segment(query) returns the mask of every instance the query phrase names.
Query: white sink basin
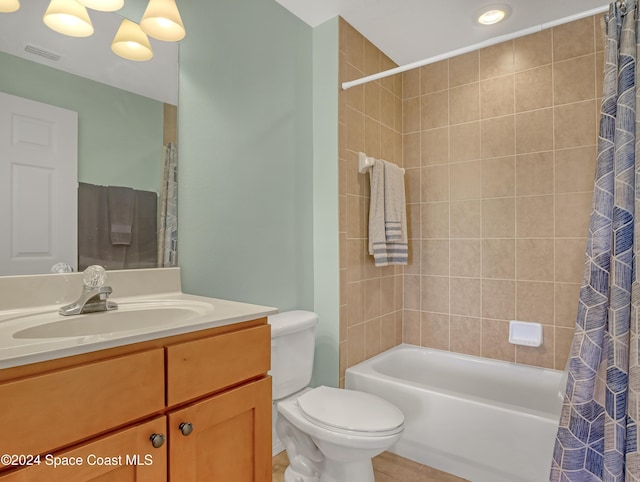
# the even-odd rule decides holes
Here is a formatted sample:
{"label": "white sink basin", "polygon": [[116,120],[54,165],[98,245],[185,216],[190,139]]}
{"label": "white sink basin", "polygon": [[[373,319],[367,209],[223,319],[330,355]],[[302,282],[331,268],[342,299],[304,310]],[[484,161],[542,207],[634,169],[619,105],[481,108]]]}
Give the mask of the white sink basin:
{"label": "white sink basin", "polygon": [[78,315],[65,316],[53,311],[14,317],[31,326],[13,333],[13,339],[33,339],[78,337],[154,329],[175,325],[183,324],[212,312],[214,307],[210,304],[191,300],[155,300],[150,301],[122,302],[118,304],[118,309],[113,311],[100,312]]}
{"label": "white sink basin", "polygon": [[109,274],[109,284],[114,290],[110,299],[118,304],[118,310],[80,315],[63,316],[58,313],[60,307],[73,302],[81,291],[84,279],[83,273],[72,273],[0,277],[0,347],[0,370],[34,363],[177,336],[204,330],[214,330],[232,324],[248,322],[266,317],[277,312],[276,308],[183,293],[179,268],[113,270]]}

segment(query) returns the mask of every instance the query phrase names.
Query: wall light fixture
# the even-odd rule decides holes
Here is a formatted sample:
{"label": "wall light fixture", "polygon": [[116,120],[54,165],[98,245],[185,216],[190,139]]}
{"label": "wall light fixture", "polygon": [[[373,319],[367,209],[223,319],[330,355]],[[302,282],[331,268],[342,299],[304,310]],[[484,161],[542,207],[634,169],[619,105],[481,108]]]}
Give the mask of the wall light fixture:
{"label": "wall light fixture", "polygon": [[9,13],[17,11],[20,7],[20,5],[19,0],[0,0],[0,13]]}
{"label": "wall light fixture", "polygon": [[[123,19],[111,45],[112,51],[125,59],[138,61],[149,60],[154,56],[147,34],[157,40],[175,42],[185,38],[186,32],[175,0],[150,0],[139,24],[127,19]],[[124,0],[51,0],[43,16],[43,22],[51,29],[62,34],[75,37],[86,37],[94,34],[94,28],[87,8],[100,11],[111,12],[118,10],[124,5]],[[9,13],[17,11],[20,7],[19,0],[0,0],[0,13]]]}
{"label": "wall light fixture", "polygon": [[148,37],[142,30],[140,25],[127,19],[123,19],[112,43],[111,47],[112,51],[121,57],[129,60],[140,61],[145,61],[153,58],[153,52]]}
{"label": "wall light fixture", "polygon": [[144,13],[140,24],[143,31],[153,38],[164,41],[180,41],[186,34],[175,0],[150,0],[148,5]]}
{"label": "wall light fixture", "polygon": [[50,28],[55,31],[62,34],[75,37],[86,37],[92,35],[94,31],[93,26],[86,8],[75,0],[51,0],[43,18],[44,23]]}

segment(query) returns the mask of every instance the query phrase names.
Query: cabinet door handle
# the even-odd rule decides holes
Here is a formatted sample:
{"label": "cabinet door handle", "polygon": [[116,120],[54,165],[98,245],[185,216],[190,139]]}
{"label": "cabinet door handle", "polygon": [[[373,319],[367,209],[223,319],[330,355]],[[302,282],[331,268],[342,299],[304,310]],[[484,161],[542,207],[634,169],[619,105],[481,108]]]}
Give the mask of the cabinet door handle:
{"label": "cabinet door handle", "polygon": [[184,436],[187,436],[191,434],[193,430],[193,425],[188,422],[184,422],[179,425],[179,428],[181,432]]}
{"label": "cabinet door handle", "polygon": [[151,442],[154,448],[159,448],[164,444],[165,440],[165,436],[162,434],[152,434],[150,437]]}

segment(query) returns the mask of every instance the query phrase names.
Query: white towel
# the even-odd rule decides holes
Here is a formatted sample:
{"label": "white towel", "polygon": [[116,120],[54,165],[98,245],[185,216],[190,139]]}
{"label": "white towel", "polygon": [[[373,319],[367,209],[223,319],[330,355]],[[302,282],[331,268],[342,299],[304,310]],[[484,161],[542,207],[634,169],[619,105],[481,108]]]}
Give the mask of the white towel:
{"label": "white towel", "polygon": [[381,161],[384,167],[384,202],[385,236],[387,242],[393,241],[407,243],[406,220],[406,209],[404,185],[404,173],[399,167],[392,163]]}
{"label": "white towel", "polygon": [[406,265],[408,258],[408,249],[406,219],[406,209],[404,189],[404,178],[402,170],[395,165],[382,160],[376,160],[370,171],[370,180],[371,190],[369,220],[369,254],[373,255],[375,266],[400,265]]}

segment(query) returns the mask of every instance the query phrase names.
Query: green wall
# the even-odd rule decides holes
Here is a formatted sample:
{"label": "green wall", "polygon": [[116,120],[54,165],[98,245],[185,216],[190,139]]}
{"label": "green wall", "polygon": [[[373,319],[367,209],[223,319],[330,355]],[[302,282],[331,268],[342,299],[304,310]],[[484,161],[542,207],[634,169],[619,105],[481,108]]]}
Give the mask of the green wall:
{"label": "green wall", "polygon": [[179,141],[179,263],[185,292],[273,306],[281,310],[313,309],[313,163],[312,140],[312,29],[271,0],[216,0],[204,2],[182,2],[179,7],[188,34],[180,45]]}
{"label": "green wall", "polygon": [[10,94],[65,108],[78,112],[78,143],[79,181],[105,185],[120,185],[158,192],[162,176],[163,160],[163,104],[157,101],[4,53],[0,51],[0,91]]}
{"label": "green wall", "polygon": [[337,17],[315,28],[313,32],[313,202],[314,262],[314,310],[319,316],[320,321],[316,339],[316,353],[313,384],[337,386],[339,377],[339,275],[338,162],[337,158],[338,148],[338,37],[339,25]]}
{"label": "green wall", "polygon": [[339,298],[337,160],[337,107],[338,19],[314,30],[272,0],[217,0],[210,2],[182,2],[179,7],[188,34],[180,48],[179,139],[179,260],[184,292],[273,306],[282,311],[297,309],[315,310],[320,316],[317,342],[314,384],[338,385],[338,328]]}

